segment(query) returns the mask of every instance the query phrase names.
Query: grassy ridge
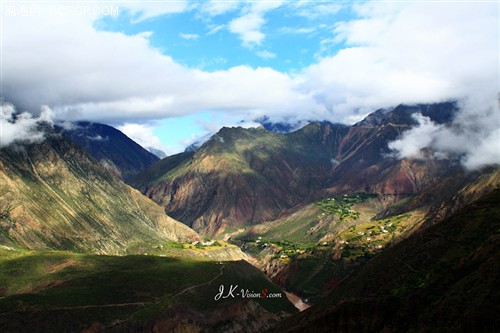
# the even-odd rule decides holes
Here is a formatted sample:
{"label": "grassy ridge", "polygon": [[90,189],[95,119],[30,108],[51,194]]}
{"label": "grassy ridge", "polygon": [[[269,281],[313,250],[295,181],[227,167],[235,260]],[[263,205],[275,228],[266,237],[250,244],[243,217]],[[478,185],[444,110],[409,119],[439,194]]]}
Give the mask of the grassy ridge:
{"label": "grassy ridge", "polygon": [[220,240],[218,241],[192,242],[191,243],[181,242],[165,242],[159,244],[138,242],[127,248],[127,254],[132,255],[134,254],[159,256],[161,257],[184,258],[192,260],[219,261],[235,261],[244,259],[248,259],[247,255],[240,250],[240,248],[232,244]]}

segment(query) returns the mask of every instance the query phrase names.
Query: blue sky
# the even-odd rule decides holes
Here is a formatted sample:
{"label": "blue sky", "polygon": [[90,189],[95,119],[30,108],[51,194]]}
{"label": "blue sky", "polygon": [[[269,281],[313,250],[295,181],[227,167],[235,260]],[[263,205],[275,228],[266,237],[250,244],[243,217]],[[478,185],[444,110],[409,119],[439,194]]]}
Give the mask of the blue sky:
{"label": "blue sky", "polygon": [[[191,2],[191,8],[177,13],[170,13],[141,20],[141,14],[122,9],[119,16],[106,16],[94,24],[100,30],[117,32],[132,36],[146,32],[150,33],[149,40],[152,47],[159,49],[162,53],[171,57],[178,63],[186,67],[209,72],[225,70],[239,66],[247,66],[252,68],[269,67],[277,71],[290,74],[299,73],[322,57],[335,55],[337,51],[345,46],[342,40],[334,41],[334,30],[337,22],[350,20],[355,17],[350,4],[330,1],[322,2],[291,2],[284,4],[279,1],[262,1],[275,8],[260,11],[258,15],[262,20],[258,30],[264,36],[257,42],[246,42],[241,34],[235,33],[231,27],[231,22],[252,11],[252,2],[246,3],[235,1],[215,1],[215,5],[230,6],[225,12],[214,14],[207,14],[210,10],[201,6],[210,6],[202,2]],[[167,150],[176,151],[200,137],[204,137],[206,133],[216,131],[220,126],[236,124],[244,119],[214,111],[201,110],[195,114],[158,120],[152,133],[159,138],[163,145],[168,146]],[[122,130],[130,132],[130,127],[122,126]]]}
{"label": "blue sky", "polygon": [[294,72],[314,63],[318,57],[333,54],[342,47],[343,43],[323,43],[332,36],[336,22],[352,19],[352,12],[349,6],[342,6],[336,3],[322,4],[329,7],[332,13],[318,14],[304,13],[291,6],[284,6],[262,15],[265,21],[260,30],[265,36],[262,42],[244,45],[238,35],[230,31],[229,24],[240,15],[244,6],[240,5],[224,14],[211,17],[205,16],[194,10],[182,13],[168,14],[134,23],[135,16],[124,10],[118,18],[105,18],[98,27],[104,30],[115,31],[131,35],[147,31],[152,32],[150,39],[151,44],[187,67],[209,71],[222,70],[241,65],[247,65],[253,67],[270,67],[283,72]]}
{"label": "blue sky", "polygon": [[6,0],[1,3],[2,19],[1,97],[4,103],[9,103],[20,112],[28,111],[35,117],[50,114],[54,121],[89,120],[113,125],[145,147],[161,149],[170,154],[182,151],[187,145],[218,130],[223,126],[256,126],[255,120],[266,115],[271,121],[284,121],[295,124],[318,120],[353,124],[375,109],[406,103],[431,103],[454,99],[485,100],[494,101],[500,90],[498,64],[499,33],[498,2],[366,1],[154,1],[146,2],[44,1],[23,2]]}

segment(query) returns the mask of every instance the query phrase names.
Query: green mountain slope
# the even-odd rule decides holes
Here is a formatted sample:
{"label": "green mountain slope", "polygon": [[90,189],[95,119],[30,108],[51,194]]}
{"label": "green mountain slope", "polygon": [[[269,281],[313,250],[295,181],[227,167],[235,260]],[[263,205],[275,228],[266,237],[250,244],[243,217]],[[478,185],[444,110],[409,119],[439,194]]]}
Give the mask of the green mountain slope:
{"label": "green mountain slope", "polygon": [[436,186],[432,201],[422,199],[427,197],[429,193],[403,197],[391,195],[344,194],[327,198],[310,205],[299,208],[279,219],[247,227],[232,235],[230,240],[256,257],[258,267],[280,285],[312,302],[316,302],[351,272],[385,250],[407,238],[418,230],[438,223],[482,196],[500,187],[500,169],[489,168],[479,172],[471,173],[450,185],[450,180],[446,178]]}
{"label": "green mountain slope", "polygon": [[1,150],[0,161],[0,243],[7,245],[15,244],[31,249],[61,249],[79,252],[112,253],[124,252],[127,247],[139,242],[159,242],[169,240],[198,240],[198,236],[193,230],[167,216],[157,205],[127,185],[100,165],[84,151],[68,140],[54,134],[42,143],[36,144],[10,146]]}
{"label": "green mountain slope", "polygon": [[333,287],[349,273],[381,252],[387,247],[405,237],[418,223],[423,221],[426,212],[416,211],[379,220],[373,220],[379,211],[394,201],[398,204],[406,199],[399,200],[394,196],[381,196],[361,194],[351,194],[330,197],[299,209],[283,218],[248,227],[230,238],[232,242],[241,246],[244,250],[257,258],[257,266],[277,283],[313,303],[322,298],[327,291]]}
{"label": "green mountain slope", "polygon": [[418,231],[410,237],[391,247],[364,265],[338,284],[322,303],[283,324],[276,332],[370,332],[374,331],[395,332],[427,332],[431,331],[448,332],[492,332],[498,330],[498,316],[500,295],[498,286],[500,277],[498,269],[500,262],[500,209],[498,205],[500,198],[500,189],[497,187],[477,200],[463,207],[441,222]]}

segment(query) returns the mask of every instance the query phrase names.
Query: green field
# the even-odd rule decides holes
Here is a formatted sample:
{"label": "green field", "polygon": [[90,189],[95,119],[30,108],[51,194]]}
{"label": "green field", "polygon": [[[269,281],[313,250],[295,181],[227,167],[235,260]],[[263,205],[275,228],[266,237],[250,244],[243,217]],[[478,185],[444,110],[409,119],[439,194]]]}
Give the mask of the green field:
{"label": "green field", "polygon": [[282,218],[250,227],[243,232],[233,237],[233,239],[248,242],[253,242],[260,237],[263,241],[275,243],[279,241],[286,241],[296,243],[303,247],[310,247],[318,242],[326,235],[330,233],[336,233],[343,230],[351,225],[364,220],[368,220],[374,215],[372,207],[368,203],[368,208],[364,207],[359,212],[358,207],[362,203],[369,202],[378,196],[374,194],[354,193],[330,197],[306,206]]}
{"label": "green field", "polygon": [[275,265],[284,268],[281,277],[285,287],[305,297],[315,300],[322,292],[324,288],[336,283],[356,267],[370,259],[390,244],[396,241],[416,224],[421,217],[417,212],[394,216],[378,220],[373,219],[383,207],[377,194],[354,193],[329,197],[302,208],[280,219],[250,227],[232,238],[232,242],[239,245],[249,254],[265,262],[271,262]]}
{"label": "green field", "polygon": [[363,202],[377,197],[378,195],[374,194],[358,193],[353,194],[349,194],[340,195],[324,199],[320,201],[315,203],[325,214],[331,214],[335,215],[339,218],[341,222],[348,220],[355,220],[360,217],[360,213],[354,210],[352,206],[355,204]]}

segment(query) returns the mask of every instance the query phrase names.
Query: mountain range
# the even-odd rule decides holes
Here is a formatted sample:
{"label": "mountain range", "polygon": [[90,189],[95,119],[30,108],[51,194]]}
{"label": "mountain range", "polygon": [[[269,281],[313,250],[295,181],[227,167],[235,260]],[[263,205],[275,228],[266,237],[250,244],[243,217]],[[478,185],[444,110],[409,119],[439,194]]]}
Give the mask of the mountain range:
{"label": "mountain range", "polygon": [[[18,142],[0,149],[0,325],[5,332],[32,331],[38,327],[48,331],[123,332],[331,332],[388,332],[440,330],[444,332],[495,331],[498,308],[498,238],[500,169],[494,165],[468,171],[460,165],[460,156],[436,157],[426,148],[418,158],[399,158],[388,146],[418,124],[417,113],[442,126],[449,126],[460,109],[455,102],[434,104],[404,105],[378,110],[351,126],[326,122],[311,122],[299,129],[263,118],[261,128],[223,128],[202,144],[161,160],[111,126],[87,122],[58,126],[40,122],[37,130],[45,134],[42,142]],[[214,299],[222,287],[231,288],[236,284],[259,298],[229,297],[221,302]],[[274,300],[261,296],[263,291],[282,296]],[[310,308],[300,314],[289,301],[284,290],[299,309]]]}
{"label": "mountain range", "polygon": [[[162,209],[149,199],[124,183],[115,170],[109,168],[62,132],[48,123],[39,123],[37,130],[45,136],[42,142],[18,142],[0,149],[0,327],[2,332],[65,331],[103,332],[116,330],[133,332],[144,326],[151,331],[180,331],[204,329],[208,331],[235,330],[243,326],[256,333],[270,327],[296,311],[280,287],[268,280],[264,273],[241,259],[250,259],[239,248],[225,242],[216,242],[204,239],[187,226],[166,215]],[[276,300],[245,299],[241,297],[212,303],[220,284],[230,285],[235,282],[252,293],[263,290],[284,296]],[[265,323],[256,322],[253,318],[267,318]],[[122,145],[114,156],[124,153]]]}
{"label": "mountain range", "polygon": [[391,110],[378,110],[362,121],[352,126],[328,123],[313,122],[294,132],[288,133],[276,133],[268,131],[264,128],[223,128],[206,142],[195,152],[187,152],[168,157],[128,180],[130,184],[164,208],[167,213],[201,233],[213,236],[241,227],[274,219],[293,207],[314,201],[329,194],[362,192],[384,194],[415,194],[430,186],[442,175],[461,169],[453,161],[432,159],[425,160],[409,159],[398,159],[393,157],[387,144],[418,123],[411,115],[419,113],[440,124],[449,122],[457,108],[452,102],[442,104],[409,106],[401,105]]}

